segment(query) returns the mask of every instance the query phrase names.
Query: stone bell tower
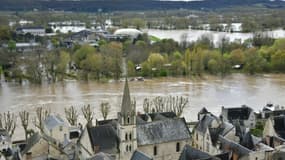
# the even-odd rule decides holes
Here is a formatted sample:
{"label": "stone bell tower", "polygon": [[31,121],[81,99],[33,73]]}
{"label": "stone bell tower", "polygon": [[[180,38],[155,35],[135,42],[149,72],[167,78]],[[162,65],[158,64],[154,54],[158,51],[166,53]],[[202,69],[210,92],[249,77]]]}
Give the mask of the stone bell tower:
{"label": "stone bell tower", "polygon": [[136,108],[135,104],[131,101],[129,88],[127,79],[126,77],[125,82],[123,97],[122,101],[121,110],[118,114],[118,135],[120,138],[120,147],[119,159],[122,160],[130,160],[133,153],[137,148],[137,143],[136,122]]}

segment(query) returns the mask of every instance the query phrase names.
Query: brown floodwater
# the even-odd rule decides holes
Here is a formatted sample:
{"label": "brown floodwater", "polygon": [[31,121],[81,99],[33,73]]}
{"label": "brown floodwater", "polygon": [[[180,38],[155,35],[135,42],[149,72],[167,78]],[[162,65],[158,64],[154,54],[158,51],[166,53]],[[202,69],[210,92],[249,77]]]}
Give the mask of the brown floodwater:
{"label": "brown floodwater", "polygon": [[[185,96],[189,98],[189,104],[185,109],[183,115],[187,121],[197,120],[197,113],[202,107],[206,107],[210,111],[219,116],[221,110],[221,106],[230,107],[236,107],[245,104],[251,107],[257,111],[261,110],[264,105],[269,102],[276,104],[285,105],[285,74],[268,74],[256,76],[249,76],[242,74],[234,74],[223,78],[211,76],[206,76],[202,79],[178,78],[163,78],[147,79],[144,81],[137,81],[129,82],[131,96],[136,99],[137,105],[137,111],[143,112],[143,98],[153,98],[157,96],[165,96],[169,95],[178,96]],[[16,113],[23,110],[27,110],[34,115],[36,107],[43,106],[51,109],[52,112],[64,115],[64,108],[74,105],[79,111],[83,105],[90,104],[94,109],[96,119],[102,119],[100,111],[100,103],[106,101],[111,104],[111,110],[108,118],[113,118],[117,116],[117,113],[120,109],[124,83],[122,82],[115,82],[103,83],[93,82],[69,81],[54,84],[34,85],[30,84],[18,85],[14,83],[2,83],[0,87],[0,104],[1,112],[11,111]],[[16,132],[16,135],[23,136],[22,131]],[[84,119],[81,115],[79,118]],[[20,126],[20,122],[16,125]]]}

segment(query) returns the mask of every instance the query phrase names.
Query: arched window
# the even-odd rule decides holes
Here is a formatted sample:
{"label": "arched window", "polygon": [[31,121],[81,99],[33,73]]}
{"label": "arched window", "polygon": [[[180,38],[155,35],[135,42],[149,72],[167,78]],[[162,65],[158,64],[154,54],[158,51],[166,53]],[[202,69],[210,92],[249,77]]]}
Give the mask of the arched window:
{"label": "arched window", "polygon": [[130,124],[130,117],[128,117],[127,120],[127,124]]}
{"label": "arched window", "polygon": [[178,141],[176,144],[176,152],[180,152],[180,143]]}
{"label": "arched window", "polygon": [[131,152],[132,148],[131,149],[131,144],[129,147],[129,151]]}
{"label": "arched window", "polygon": [[128,139],[128,134],[126,132],[125,137],[126,142]]}
{"label": "arched window", "polygon": [[132,134],[130,132],[129,136],[129,140],[132,140]]}
{"label": "arched window", "polygon": [[127,144],[126,148],[126,152],[128,152],[128,148],[129,149]]}
{"label": "arched window", "polygon": [[154,156],[157,155],[157,146],[154,146],[153,150],[153,154]]}

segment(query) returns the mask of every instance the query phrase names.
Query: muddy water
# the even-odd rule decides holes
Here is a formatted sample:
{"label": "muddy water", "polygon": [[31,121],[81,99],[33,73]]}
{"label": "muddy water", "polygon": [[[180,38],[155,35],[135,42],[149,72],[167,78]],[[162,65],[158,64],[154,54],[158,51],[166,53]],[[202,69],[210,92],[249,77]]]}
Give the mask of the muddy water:
{"label": "muddy water", "polygon": [[[190,102],[183,114],[188,121],[197,119],[197,112],[203,107],[207,107],[208,110],[218,115],[221,110],[221,106],[230,107],[238,106],[246,104],[258,111],[268,102],[285,105],[285,74],[280,75],[274,74],[255,76],[248,76],[241,74],[234,74],[223,79],[219,77],[206,76],[202,79],[178,78],[168,78],[148,79],[142,82],[129,82],[131,96],[135,98],[137,102],[137,111],[143,112],[142,106],[143,100],[146,96],[152,98],[158,96],[172,95],[187,96]],[[18,85],[11,83],[3,83],[0,87],[0,104],[1,112],[9,111],[18,112],[24,109],[34,113],[36,107],[43,106],[51,109],[52,112],[58,113],[63,115],[65,107],[74,106],[79,109],[85,104],[91,104],[96,114],[97,120],[102,118],[99,105],[104,101],[108,101],[112,106],[109,118],[114,118],[119,110],[121,102],[123,88],[124,82],[118,82],[103,83],[91,82],[69,81],[50,85],[44,85],[40,86],[28,84],[22,85]]]}

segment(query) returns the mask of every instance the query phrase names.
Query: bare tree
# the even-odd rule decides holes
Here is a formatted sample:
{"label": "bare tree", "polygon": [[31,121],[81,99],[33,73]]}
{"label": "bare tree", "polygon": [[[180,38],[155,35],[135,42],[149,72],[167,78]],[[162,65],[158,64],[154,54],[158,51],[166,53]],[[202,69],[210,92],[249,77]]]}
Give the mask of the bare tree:
{"label": "bare tree", "polygon": [[159,97],[155,97],[152,101],[152,103],[146,98],[144,101],[144,111],[147,113],[151,112],[149,111],[156,112],[174,112],[177,116],[181,116],[183,112],[184,109],[188,103],[188,98],[186,98],[182,96],[181,97],[177,96],[171,96],[165,97],[157,96]]}
{"label": "bare tree", "polygon": [[86,105],[88,106],[83,106],[83,108],[81,108],[83,114],[85,119],[86,119],[87,123],[87,126],[90,127],[92,126],[92,122],[94,117],[94,113],[91,108],[90,104]]}
{"label": "bare tree", "polygon": [[14,113],[10,113],[9,111],[6,113],[0,113],[0,128],[2,128],[6,130],[10,136],[11,138],[14,133],[16,126],[16,117]]}
{"label": "bare tree", "polygon": [[105,120],[106,120],[108,115],[110,111],[110,107],[111,108],[109,103],[107,102],[102,102],[101,105],[101,113],[104,119]]}
{"label": "bare tree", "polygon": [[24,128],[25,134],[25,138],[27,141],[28,135],[27,130],[28,132],[29,118],[29,112],[25,111],[21,111],[23,112],[19,112],[19,116],[21,120],[22,127]]}
{"label": "bare tree", "polygon": [[43,131],[43,123],[46,118],[50,115],[50,110],[47,110],[42,107],[38,107],[36,110],[36,116],[34,120],[34,124],[36,128],[37,127],[42,133]]}
{"label": "bare tree", "polygon": [[149,98],[145,98],[143,104],[143,108],[145,113],[150,113],[152,108],[152,103],[150,99]]}
{"label": "bare tree", "polygon": [[65,108],[65,114],[66,118],[70,124],[70,125],[74,126],[77,125],[78,115],[78,113],[76,109],[72,106],[69,108]]}

